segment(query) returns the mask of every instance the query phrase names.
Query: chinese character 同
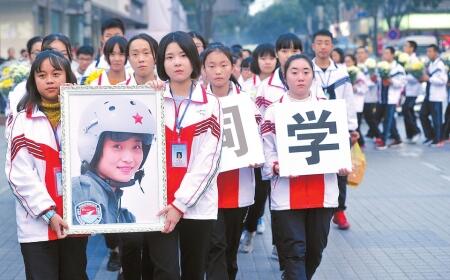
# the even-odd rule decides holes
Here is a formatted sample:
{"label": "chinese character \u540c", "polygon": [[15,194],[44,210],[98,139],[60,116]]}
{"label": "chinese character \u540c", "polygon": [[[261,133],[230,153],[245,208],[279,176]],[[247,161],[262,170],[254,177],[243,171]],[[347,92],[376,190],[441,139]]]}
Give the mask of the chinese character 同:
{"label": "chinese character \u540c", "polygon": [[[235,148],[235,154],[239,157],[245,155],[248,151],[246,140],[241,118],[239,111],[239,107],[237,105],[226,108],[223,108],[224,117],[223,146],[229,148]],[[233,136],[233,130],[235,131],[236,139],[237,137],[238,147],[236,147],[235,139]]]}

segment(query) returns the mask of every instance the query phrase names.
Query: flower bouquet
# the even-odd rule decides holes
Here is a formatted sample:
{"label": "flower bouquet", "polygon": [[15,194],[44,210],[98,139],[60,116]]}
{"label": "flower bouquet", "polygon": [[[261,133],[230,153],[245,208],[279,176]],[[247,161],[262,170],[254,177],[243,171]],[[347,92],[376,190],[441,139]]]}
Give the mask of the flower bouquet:
{"label": "flower bouquet", "polygon": [[92,72],[86,79],[84,83],[84,85],[90,85],[90,83],[97,79],[102,74],[104,70],[102,69],[97,69],[93,71]]}
{"label": "flower bouquet", "polygon": [[0,93],[4,95],[5,96],[7,96],[10,91],[19,83],[28,78],[29,74],[29,67],[19,63],[15,63],[17,64],[12,64],[8,66],[5,66],[2,70],[2,75],[0,81]]}
{"label": "flower bouquet", "polygon": [[404,67],[409,61],[410,57],[407,53],[401,52],[396,52],[395,58],[399,64],[400,64]]}
{"label": "flower bouquet", "polygon": [[424,68],[425,70],[425,65],[422,61],[418,60],[411,63],[407,63],[405,67],[406,72],[410,74],[416,78],[418,81],[423,76]]}
{"label": "flower bouquet", "polygon": [[361,71],[359,67],[355,66],[349,66],[351,67],[347,67],[347,69],[352,85],[354,85],[355,84],[357,80],[357,76]]}
{"label": "flower bouquet", "polygon": [[385,61],[382,61],[377,64],[377,66],[378,72],[381,78],[381,79],[386,80],[384,79],[389,79],[390,75],[391,68],[391,64],[389,62]]}

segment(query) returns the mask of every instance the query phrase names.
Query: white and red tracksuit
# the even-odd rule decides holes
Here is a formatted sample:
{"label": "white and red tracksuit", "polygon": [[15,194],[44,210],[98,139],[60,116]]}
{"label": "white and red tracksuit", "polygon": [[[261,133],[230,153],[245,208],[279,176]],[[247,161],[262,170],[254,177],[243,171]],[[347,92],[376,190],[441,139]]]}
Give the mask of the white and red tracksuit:
{"label": "white and red tracksuit", "polygon": [[[92,86],[110,86],[112,85],[109,80],[106,69],[105,71],[103,71],[97,79],[93,80],[90,84]],[[125,73],[126,79],[123,81],[115,85],[131,85],[130,82],[134,79],[133,74],[133,72],[129,71],[125,71]]]}
{"label": "white and red tracksuit", "polygon": [[258,88],[256,100],[255,102],[261,113],[263,117],[264,116],[266,109],[273,103],[277,102],[283,95],[287,89],[282,80],[281,73],[281,69],[277,68],[271,75],[270,77],[261,82]]}
{"label": "white and red tracksuit", "polygon": [[[262,177],[271,178],[271,210],[307,209],[312,208],[334,208],[338,206],[338,196],[339,192],[337,182],[337,177],[335,173],[327,174],[306,175],[293,178],[281,177],[274,173],[273,168],[274,164],[278,162],[278,157],[276,145],[275,109],[276,103],[268,107],[264,118],[264,122],[261,126],[261,132],[263,139],[266,162],[264,166]],[[298,102],[292,100],[286,92],[280,100],[279,103]],[[310,100],[305,102],[318,102],[323,98],[318,97],[312,92]]]}
{"label": "white and red tracksuit", "polygon": [[[183,218],[201,220],[217,219],[218,202],[217,179],[219,168],[222,140],[222,112],[219,101],[215,96],[209,94],[197,83],[193,90],[190,103],[188,99],[183,100],[178,109],[167,84],[164,94],[166,146],[167,186],[168,203],[184,213]],[[172,158],[171,147],[172,143],[185,143],[187,147],[187,156],[188,164],[186,168],[180,167],[172,167]],[[190,104],[182,121],[180,134],[177,133],[176,122],[179,114],[183,114],[188,104]]]}
{"label": "white and red tracksuit", "polygon": [[62,195],[58,194],[56,178],[56,172],[61,172],[61,162],[59,156],[59,146],[57,138],[60,139],[61,131],[59,125],[55,134],[48,119],[45,114],[36,108],[28,108],[26,111],[22,111],[12,120],[6,157],[5,172],[11,188],[16,198],[16,214],[18,239],[20,243],[57,240],[56,234],[40,216],[45,211],[52,207],[56,207],[56,211],[62,218],[63,214]]}

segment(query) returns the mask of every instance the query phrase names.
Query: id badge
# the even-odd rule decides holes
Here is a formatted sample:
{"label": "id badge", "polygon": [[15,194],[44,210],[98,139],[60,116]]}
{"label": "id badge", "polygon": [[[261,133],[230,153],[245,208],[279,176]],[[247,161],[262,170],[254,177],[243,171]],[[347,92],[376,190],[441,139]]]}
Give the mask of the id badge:
{"label": "id badge", "polygon": [[62,196],[63,195],[62,182],[62,173],[61,168],[55,168],[54,170],[56,191],[58,196]]}
{"label": "id badge", "polygon": [[171,144],[171,149],[172,167],[176,167],[185,168],[187,167],[187,144],[185,143],[181,143],[177,142]]}

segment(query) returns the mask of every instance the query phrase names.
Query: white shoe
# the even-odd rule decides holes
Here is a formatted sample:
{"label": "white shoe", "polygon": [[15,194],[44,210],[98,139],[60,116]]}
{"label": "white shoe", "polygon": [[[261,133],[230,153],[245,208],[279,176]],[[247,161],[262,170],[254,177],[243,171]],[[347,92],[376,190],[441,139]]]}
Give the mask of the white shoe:
{"label": "white shoe", "polygon": [[275,260],[278,260],[278,253],[277,249],[275,245],[273,245],[273,249],[272,251],[271,258]]}
{"label": "white shoe", "polygon": [[253,246],[254,238],[256,234],[256,232],[251,232],[253,233],[247,232],[246,231],[243,243],[241,247],[241,252],[246,253],[252,253],[253,249],[254,249]]}
{"label": "white shoe", "polygon": [[265,230],[265,223],[263,219],[264,218],[260,218],[258,219],[257,228],[257,233],[259,234],[263,234]]}
{"label": "white shoe", "polygon": [[420,139],[420,135],[421,137],[420,133],[418,133],[412,137],[411,140],[411,144],[416,144]]}

